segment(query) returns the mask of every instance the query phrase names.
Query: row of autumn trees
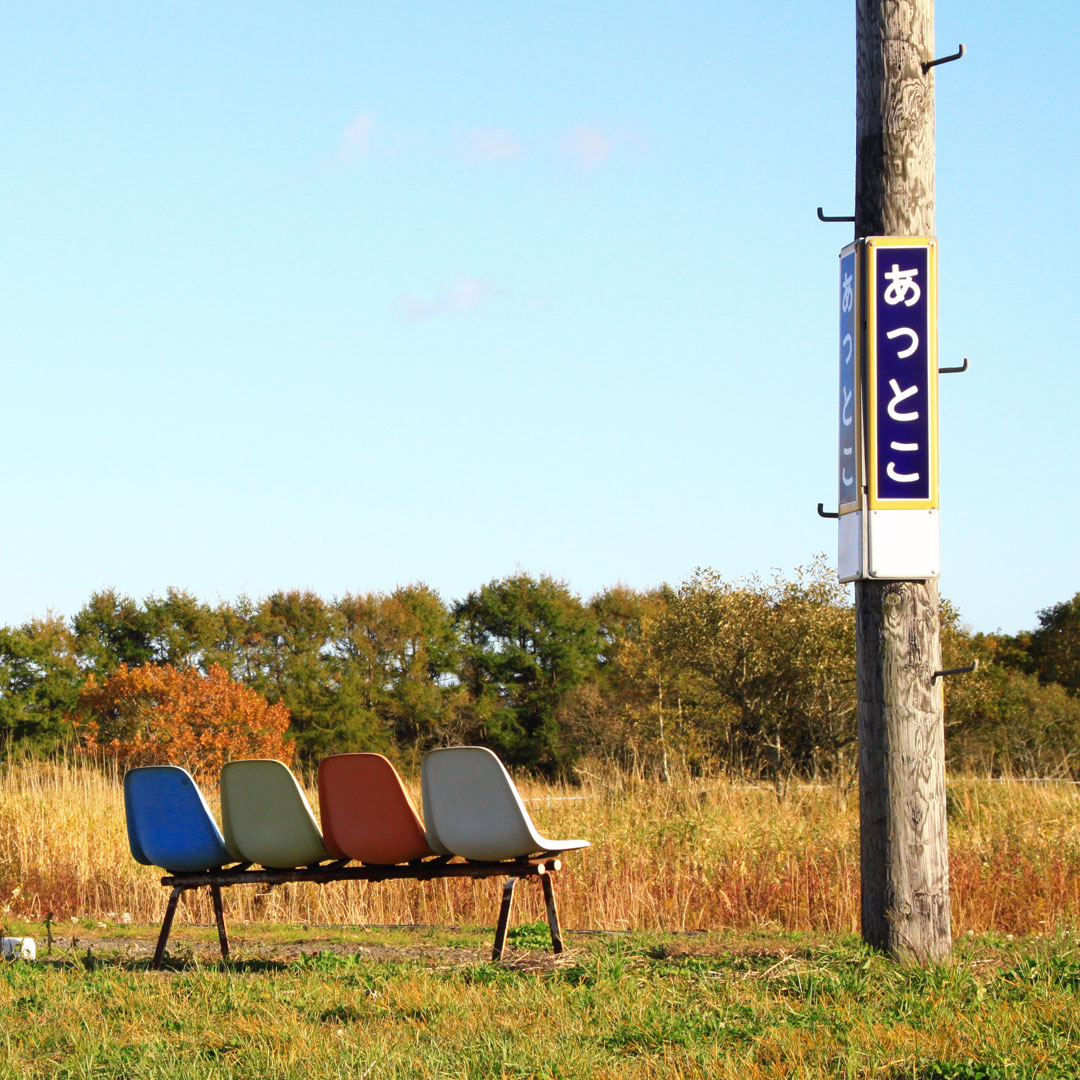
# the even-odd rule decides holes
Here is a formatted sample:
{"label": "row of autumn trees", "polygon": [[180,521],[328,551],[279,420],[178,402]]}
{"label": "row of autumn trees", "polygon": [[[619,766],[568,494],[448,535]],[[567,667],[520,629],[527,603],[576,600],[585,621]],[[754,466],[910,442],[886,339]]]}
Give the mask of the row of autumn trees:
{"label": "row of autumn trees", "polygon": [[[604,759],[665,776],[675,765],[769,779],[846,774],[853,765],[856,723],[853,613],[849,595],[821,559],[786,579],[728,581],[712,570],[699,570],[680,586],[638,591],[617,585],[584,602],[559,580],[520,573],[493,581],[451,605],[424,584],[327,600],[310,592],[292,591],[211,606],[178,589],[139,602],[111,591],[97,592],[71,620],[52,615],[0,630],[0,739],[4,749],[47,751],[77,743],[138,758],[205,760],[265,751],[310,763],[329,753],[375,749],[408,765],[429,747],[465,742],[486,744],[512,764],[570,776],[585,758]],[[946,668],[981,660],[977,674],[949,679],[946,688],[946,734],[951,767],[1029,773],[1080,774],[1080,594],[1040,615],[1037,629],[1015,637],[970,634],[943,604],[943,649]]]}

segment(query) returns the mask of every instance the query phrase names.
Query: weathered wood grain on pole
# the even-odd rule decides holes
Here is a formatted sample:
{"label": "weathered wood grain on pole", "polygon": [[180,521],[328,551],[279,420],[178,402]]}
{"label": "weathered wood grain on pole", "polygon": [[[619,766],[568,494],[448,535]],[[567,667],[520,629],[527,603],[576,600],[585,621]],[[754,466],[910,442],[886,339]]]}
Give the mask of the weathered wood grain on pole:
{"label": "weathered wood grain on pole", "polygon": [[940,667],[938,595],[936,581],[879,582],[865,581],[856,584],[859,765],[862,893],[861,900],[863,941],[899,959],[923,962],[947,957],[951,943],[941,684],[931,685],[932,673]]}
{"label": "weathered wood grain on pole", "polygon": [[934,234],[935,165],[934,71],[923,73],[922,63],[934,58],[933,0],[857,0],[857,126],[855,235],[925,236]]}
{"label": "weathered wood grain on pole", "polygon": [[[945,959],[951,946],[944,758],[942,685],[930,682],[940,665],[940,625],[937,581],[856,581],[856,617],[863,940],[900,960],[923,962]],[[856,235],[928,236],[934,234],[934,72],[924,73],[922,64],[933,58],[933,0],[857,0],[857,98]]]}

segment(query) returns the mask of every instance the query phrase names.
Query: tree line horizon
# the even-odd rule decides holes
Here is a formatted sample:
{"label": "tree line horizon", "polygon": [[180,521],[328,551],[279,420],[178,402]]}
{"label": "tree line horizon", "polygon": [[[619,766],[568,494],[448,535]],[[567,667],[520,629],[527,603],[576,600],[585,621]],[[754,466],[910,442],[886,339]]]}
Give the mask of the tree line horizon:
{"label": "tree line horizon", "polygon": [[[856,759],[855,633],[852,603],[822,555],[790,574],[729,580],[713,569],[699,568],[680,584],[639,590],[618,584],[584,600],[557,578],[520,572],[497,579],[451,603],[420,581],[385,592],[349,593],[327,600],[305,589],[209,605],[179,587],[138,601],[113,589],[97,591],[72,618],[52,614],[0,629],[0,750],[49,754],[86,743],[86,731],[115,732],[114,747],[139,737],[102,686],[135,684],[126,673],[143,668],[171,668],[214,685],[221,724],[233,731],[254,723],[250,700],[227,692],[227,682],[259,695],[272,708],[290,751],[307,766],[331,752],[380,751],[408,768],[433,746],[472,742],[490,747],[511,765],[571,778],[587,759],[600,759],[665,778],[677,767],[786,784],[791,778],[849,776]],[[945,668],[981,661],[978,672],[945,680],[945,727],[949,768],[994,773],[1080,777],[1080,595],[1038,613],[1039,626],[1016,635],[972,633],[942,600],[942,649]],[[182,695],[160,721],[167,729],[186,708]],[[168,758],[170,731],[163,731],[156,752]],[[143,708],[156,692],[142,679]]]}

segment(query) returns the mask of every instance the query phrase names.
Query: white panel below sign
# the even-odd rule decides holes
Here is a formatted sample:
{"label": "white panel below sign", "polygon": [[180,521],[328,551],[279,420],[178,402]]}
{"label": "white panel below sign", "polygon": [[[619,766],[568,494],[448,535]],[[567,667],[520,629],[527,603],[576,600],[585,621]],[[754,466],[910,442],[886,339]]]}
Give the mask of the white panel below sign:
{"label": "white panel below sign", "polygon": [[864,533],[863,512],[856,511],[840,515],[838,523],[838,580],[843,583],[851,582],[864,577]]}
{"label": "white panel below sign", "polygon": [[871,578],[899,580],[937,578],[940,574],[940,536],[938,511],[934,509],[889,509],[870,511],[868,523],[868,553],[867,576]]}

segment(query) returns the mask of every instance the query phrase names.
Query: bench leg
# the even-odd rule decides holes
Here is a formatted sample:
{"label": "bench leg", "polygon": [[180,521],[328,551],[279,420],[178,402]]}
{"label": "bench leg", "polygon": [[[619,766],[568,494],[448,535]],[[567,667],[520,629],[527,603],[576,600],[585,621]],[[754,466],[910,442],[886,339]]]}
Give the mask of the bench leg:
{"label": "bench leg", "polygon": [[558,954],[563,952],[564,946],[561,933],[553,888],[553,883],[550,875],[545,874],[540,877],[543,890],[547,916],[551,936],[553,953]]}
{"label": "bench leg", "polygon": [[180,894],[183,890],[181,886],[176,886],[171,891],[153,959],[150,965],[150,970],[160,970]]}
{"label": "bench leg", "polygon": [[224,916],[222,899],[220,886],[214,885],[209,887],[218,931],[221,954],[224,961],[229,959],[229,944]]}
{"label": "bench leg", "polygon": [[507,926],[512,905],[515,887],[517,883],[517,878],[511,877],[506,880],[503,890],[500,912],[496,929],[492,958],[493,963],[502,959],[507,931]]}

